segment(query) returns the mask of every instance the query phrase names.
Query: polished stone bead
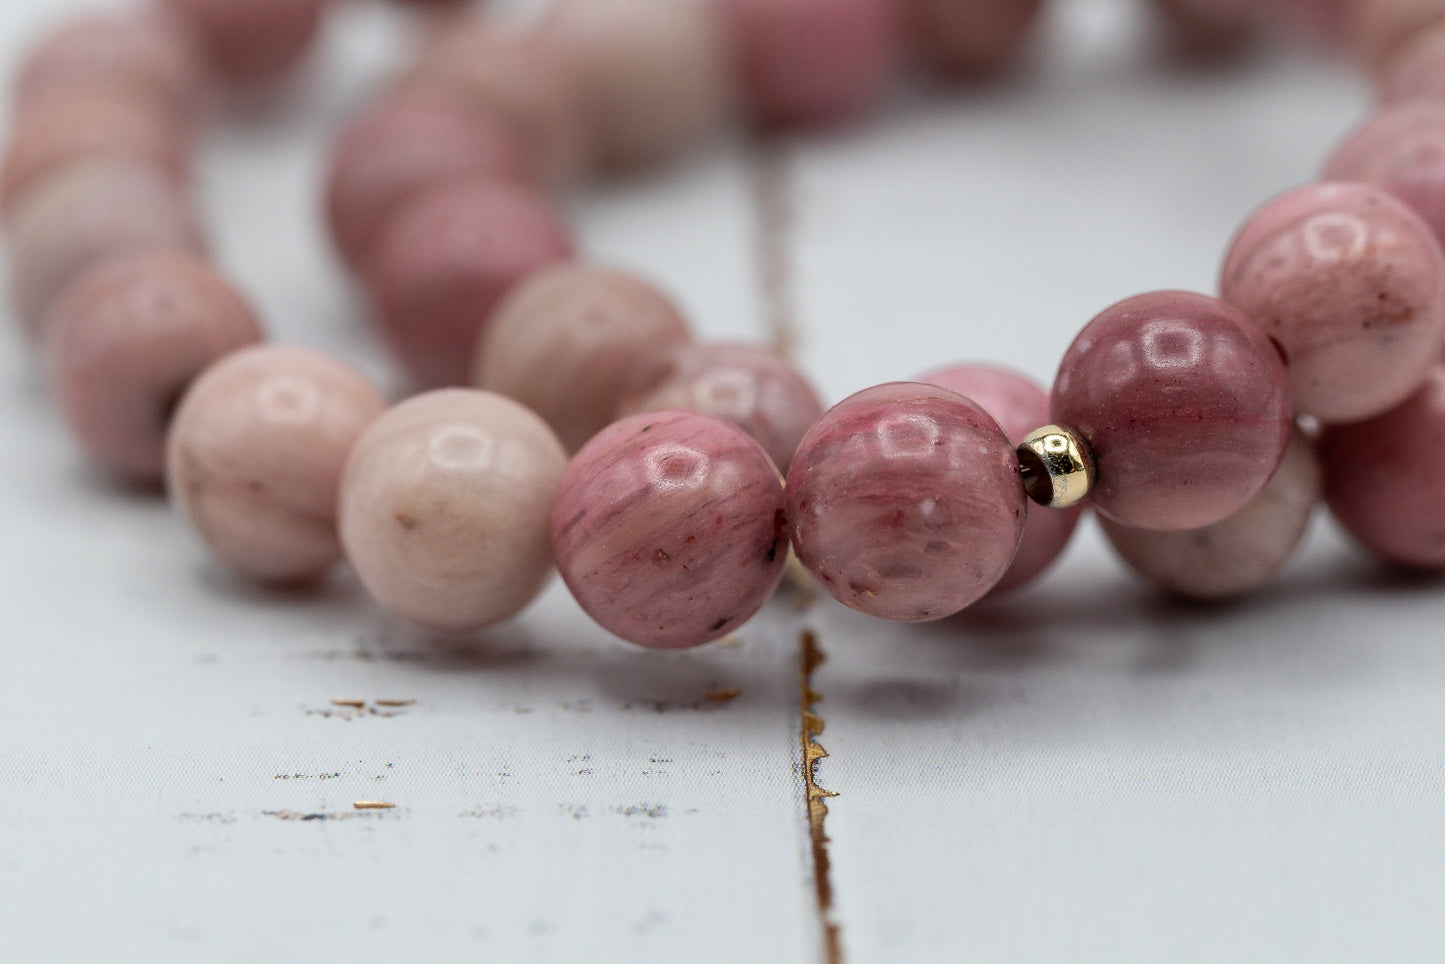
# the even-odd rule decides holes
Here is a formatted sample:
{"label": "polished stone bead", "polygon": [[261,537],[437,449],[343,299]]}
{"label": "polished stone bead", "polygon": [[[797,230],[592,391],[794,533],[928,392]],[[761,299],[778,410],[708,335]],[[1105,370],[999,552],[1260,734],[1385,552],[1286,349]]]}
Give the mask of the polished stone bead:
{"label": "polished stone bead", "polygon": [[1162,16],[1171,39],[1184,51],[1193,55],[1208,56],[1231,52],[1254,36],[1264,20],[1266,5],[1256,0],[1153,0],[1153,6]]}
{"label": "polished stone bead", "polygon": [[1324,180],[1368,183],[1379,188],[1401,200],[1425,220],[1439,239],[1445,242],[1445,102],[1424,100],[1405,103],[1379,112],[1354,131],[1338,148],[1326,165],[1323,174]]}
{"label": "polished stone bead", "polygon": [[233,83],[247,85],[268,84],[279,80],[296,68],[314,44],[328,0],[160,0],[162,7],[194,31],[210,67],[220,78]]}
{"label": "polished stone bead", "polygon": [[1445,20],[1445,0],[1348,0],[1347,33],[1356,57],[1372,71],[1379,72],[1414,38],[1431,25]]}
{"label": "polished stone bead", "polygon": [[1042,0],[905,0],[903,5],[910,17],[914,42],[935,67],[950,75],[969,78],[988,75],[1005,68],[1019,56],[1033,29],[1043,8]]}
{"label": "polished stone bead", "polygon": [[1445,19],[1440,22],[1422,30],[1390,58],[1377,80],[1380,101],[1388,106],[1421,100],[1445,100]]}

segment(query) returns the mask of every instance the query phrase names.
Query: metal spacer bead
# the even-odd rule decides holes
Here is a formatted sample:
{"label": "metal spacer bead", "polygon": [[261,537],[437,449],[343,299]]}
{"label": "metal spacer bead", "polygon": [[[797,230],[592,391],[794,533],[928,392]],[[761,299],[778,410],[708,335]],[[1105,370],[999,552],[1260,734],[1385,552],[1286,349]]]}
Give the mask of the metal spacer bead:
{"label": "metal spacer bead", "polygon": [[1055,425],[1048,425],[1036,430],[1026,437],[1017,450],[1025,492],[1034,502],[1053,509],[1067,509],[1082,502],[1094,485],[1096,474],[1094,459],[1085,441],[1073,430]]}

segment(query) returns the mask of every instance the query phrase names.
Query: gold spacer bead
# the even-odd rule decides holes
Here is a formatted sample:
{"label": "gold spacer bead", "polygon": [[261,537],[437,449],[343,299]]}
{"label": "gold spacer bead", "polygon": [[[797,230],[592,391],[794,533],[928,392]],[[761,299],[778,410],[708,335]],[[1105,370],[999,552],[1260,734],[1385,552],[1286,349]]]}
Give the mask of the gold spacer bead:
{"label": "gold spacer bead", "polygon": [[1085,499],[1095,483],[1095,461],[1084,440],[1073,430],[1055,425],[1047,425],[1028,435],[1017,450],[1026,494],[1036,503],[1053,509],[1066,509],[1077,505]]}

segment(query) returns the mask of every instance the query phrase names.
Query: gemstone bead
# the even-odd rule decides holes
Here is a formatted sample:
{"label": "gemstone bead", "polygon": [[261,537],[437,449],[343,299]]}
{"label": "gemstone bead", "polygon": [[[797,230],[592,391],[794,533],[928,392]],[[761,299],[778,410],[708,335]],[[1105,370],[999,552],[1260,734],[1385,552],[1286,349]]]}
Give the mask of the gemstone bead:
{"label": "gemstone bead", "polygon": [[1377,83],[1380,100],[1385,104],[1392,105],[1418,100],[1438,100],[1445,97],[1445,19],[1440,22],[1422,30],[1389,60]]}
{"label": "gemstone bead", "polygon": [[313,45],[327,0],[160,0],[162,7],[195,32],[211,69],[220,77],[233,83],[248,85],[265,84],[277,81],[296,67]]}
{"label": "gemstone bead", "polygon": [[1355,131],[1340,146],[1326,165],[1323,176],[1326,180],[1368,183],[1401,200],[1423,218],[1438,238],[1445,242],[1445,101],[1416,101],[1386,109],[1378,113]]}
{"label": "gemstone bead", "polygon": [[1348,7],[1347,27],[1351,44],[1359,60],[1374,72],[1380,72],[1420,32],[1435,23],[1445,21],[1445,0],[1350,0]]}
{"label": "gemstone bead", "polygon": [[163,472],[165,436],[175,408],[192,380],[213,362],[262,338],[261,326],[240,294],[200,258],[183,252],[156,251],[112,258],[81,276],[53,306],[45,321],[45,348],[50,385],[67,422],[90,456],[105,468],[125,478],[148,483],[160,481]]}
{"label": "gemstone bead", "polygon": [[492,393],[463,389],[443,389],[414,397],[392,408],[369,426],[355,444],[343,473],[339,513],[341,538],[346,557],[371,596],[392,613],[442,631],[469,631],[489,626],[515,616],[543,590],[552,567],[549,523],[552,501],[566,465],[566,452],[541,419],[515,402]]}
{"label": "gemstone bead", "polygon": [[341,556],[336,517],[342,471],[352,447],[364,428],[385,410],[385,400],[366,378],[344,363],[318,351],[294,346],[267,345],[235,352],[208,369],[187,392],[173,422],[166,451],[167,485],[173,503],[216,555],[242,573],[265,582],[297,582],[322,576]]}
{"label": "gemstone bead", "polygon": [[978,77],[999,71],[1017,58],[1029,37],[1043,7],[1042,0],[906,0],[904,6],[909,12],[914,40],[935,67],[950,75],[965,77]]}
{"label": "gemstone bead", "polygon": [[[1030,379],[1005,369],[986,365],[960,365],[936,371],[922,377],[920,381],[946,388],[970,399],[991,416],[1014,444],[1019,444],[1035,429],[1048,422],[1050,415],[1049,393]],[[1027,504],[1027,514],[1019,549],[1008,571],[989,594],[996,597],[1032,583],[1052,566],[1068,545],[1082,515],[1081,506],[1058,511]]]}
{"label": "gemstone bead", "polygon": [[558,570],[582,608],[605,629],[630,642],[653,649],[682,649],[713,641],[738,628],[762,607],[780,580],[787,553],[783,487],[774,465],[759,445],[736,428],[718,420],[687,412],[656,412],[633,416],[614,423],[591,440],[573,460],[559,489],[551,523]]}
{"label": "gemstone bead", "polygon": [[1100,521],[1107,538],[1124,561],[1140,576],[1176,595],[1203,600],[1226,599],[1258,591],[1273,581],[1301,544],[1322,493],[1322,475],[1313,442],[1297,431],[1292,437],[1281,465],[1264,489],[1239,512],[1211,526],[1191,531],[1161,532],[1126,528],[1106,518]]}
{"label": "gemstone bead", "polygon": [[1361,184],[1332,182],[1307,186],[1270,201],[1247,222],[1231,248],[1222,273],[1222,297],[1244,311],[1283,353],[1296,412],[1327,422],[1348,422],[1370,417],[1397,405],[1417,389],[1445,340],[1445,258],[1430,228],[1404,204],[1379,189]]}
{"label": "gemstone bead", "polygon": [[1184,51],[1199,55],[1211,55],[1225,53],[1235,49],[1252,37],[1263,20],[1264,5],[1255,0],[1153,0],[1153,6],[1163,17],[1172,38]]}
{"label": "gemstone bead", "polygon": [[788,474],[787,492],[792,541],[799,560],[833,596],[848,606],[876,617],[900,621],[925,621],[951,616],[978,600],[998,584],[1012,564],[1022,536],[1026,507],[1013,445],[1000,428],[977,404],[945,388],[917,383],[891,383],[864,390],[836,405],[804,437]]}
{"label": "gemstone bead", "polygon": [[1262,489],[1280,463],[1292,424],[1288,379],[1277,352],[1265,336],[1239,310],[1216,299],[1186,292],[1166,291],[1137,296],[1109,308],[1087,325],[1065,355],[1052,394],[1053,421],[1079,431],[1096,457],[1097,479],[1090,502],[1097,510],[1130,527],[1163,530],[1197,529],[1218,522],[1240,510]]}

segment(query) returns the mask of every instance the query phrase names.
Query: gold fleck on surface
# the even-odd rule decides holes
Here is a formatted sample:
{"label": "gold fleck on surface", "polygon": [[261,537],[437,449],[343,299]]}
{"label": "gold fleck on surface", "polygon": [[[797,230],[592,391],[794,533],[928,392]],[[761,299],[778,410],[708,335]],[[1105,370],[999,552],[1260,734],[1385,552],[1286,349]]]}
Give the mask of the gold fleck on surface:
{"label": "gold fleck on surface", "polygon": [[705,694],[705,699],[710,702],[723,703],[731,702],[740,696],[742,692],[740,688],[731,687],[729,688],[723,688],[711,691]]}
{"label": "gold fleck on surface", "polygon": [[353,806],[357,810],[386,810],[393,809],[397,806],[393,803],[377,801],[356,801]]}

